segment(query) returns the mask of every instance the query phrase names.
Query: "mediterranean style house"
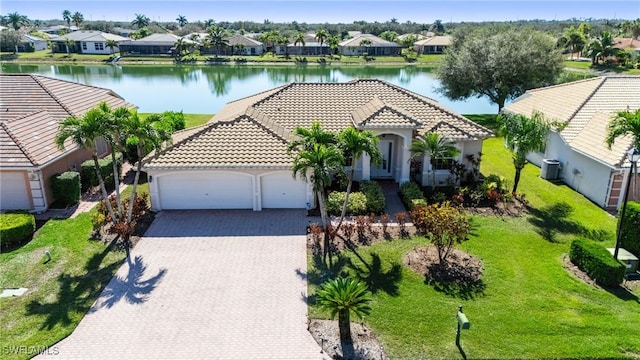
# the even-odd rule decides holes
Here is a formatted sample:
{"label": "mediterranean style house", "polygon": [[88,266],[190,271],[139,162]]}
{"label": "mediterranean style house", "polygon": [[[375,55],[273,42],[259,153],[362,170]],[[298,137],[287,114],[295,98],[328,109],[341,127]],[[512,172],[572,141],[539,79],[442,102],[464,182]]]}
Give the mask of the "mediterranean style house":
{"label": "mediterranean style house", "polygon": [[[29,210],[35,212],[45,211],[54,200],[50,186],[51,176],[70,170],[79,169],[82,162],[91,158],[91,153],[78,147],[68,140],[63,151],[58,149],[54,140],[58,130],[59,121],[71,116],[82,116],[90,109],[104,101],[112,107],[135,107],[110,90],[36,75],[24,74],[1,74],[0,82],[0,210]],[[109,150],[105,141],[99,141],[98,148],[99,155],[106,155]]]}
{"label": "mediterranean style house", "polygon": [[[379,138],[379,146],[383,159],[378,166],[373,166],[366,154],[356,163],[356,180],[386,179],[401,183],[411,179],[410,145],[416,135],[434,131],[455,141],[462,152],[456,160],[466,164],[468,155],[476,155],[481,152],[483,139],[492,136],[491,132],[443,106],[434,100],[380,80],[362,79],[341,83],[291,83],[229,103],[206,124],[176,134],[172,146],[157,157],[149,157],[143,166],[149,177],[151,205],[154,210],[175,209],[251,209],[258,211],[267,208],[309,208],[315,206],[311,185],[300,179],[295,179],[291,173],[292,158],[286,149],[296,127],[309,127],[315,121],[319,121],[325,130],[337,132],[351,126],[374,132]],[[430,171],[435,171],[437,184],[445,185],[450,175],[448,169],[431,169],[429,158],[425,158],[416,179],[426,186],[432,177]]]}
{"label": "mediterranean style house", "polygon": [[129,39],[118,35],[99,31],[87,30],[79,30],[60,36],[51,39],[50,41],[54,44],[53,51],[63,53],[67,52],[87,54],[110,54],[114,52],[118,52],[118,48],[111,49],[107,45],[107,40],[114,40],[119,44]]}
{"label": "mediterranean style house", "polygon": [[[605,142],[607,127],[614,112],[625,110],[635,110],[640,108],[640,76],[606,76],[530,90],[505,107],[503,111],[530,116],[535,111],[542,113],[546,119],[566,124],[562,129],[552,130],[548,137],[545,153],[530,153],[527,160],[542,167],[542,177],[552,180],[560,180],[602,207],[608,209],[617,209],[622,203],[629,172],[630,163],[626,159],[626,152],[632,148],[632,139],[628,136],[617,139],[610,150]],[[548,174],[549,164],[558,169]],[[630,190],[630,200],[635,192]]]}

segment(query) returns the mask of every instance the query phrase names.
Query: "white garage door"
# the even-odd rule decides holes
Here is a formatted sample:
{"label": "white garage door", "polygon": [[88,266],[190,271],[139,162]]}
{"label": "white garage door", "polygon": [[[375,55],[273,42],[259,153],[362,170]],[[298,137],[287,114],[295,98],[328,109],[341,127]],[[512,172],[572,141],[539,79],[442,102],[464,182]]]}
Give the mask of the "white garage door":
{"label": "white garage door", "polygon": [[2,172],[0,175],[0,210],[30,209],[29,196],[23,172]]}
{"label": "white garage door", "polygon": [[253,209],[253,193],[252,176],[231,172],[212,172],[177,172],[173,174],[157,177],[161,209]]}
{"label": "white garage door", "polygon": [[262,208],[306,208],[306,183],[302,180],[293,178],[290,171],[283,171],[265,175],[261,177]]}

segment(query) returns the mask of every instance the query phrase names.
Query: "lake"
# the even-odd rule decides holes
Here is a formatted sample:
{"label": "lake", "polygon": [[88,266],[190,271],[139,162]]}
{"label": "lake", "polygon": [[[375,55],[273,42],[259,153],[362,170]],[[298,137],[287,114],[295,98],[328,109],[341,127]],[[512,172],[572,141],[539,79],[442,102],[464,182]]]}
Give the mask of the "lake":
{"label": "lake", "polygon": [[217,112],[228,102],[292,82],[344,82],[358,78],[378,78],[438,101],[447,107],[461,114],[497,113],[497,107],[484,98],[471,98],[465,101],[451,101],[435,90],[441,85],[429,68],[411,65],[405,66],[300,66],[223,65],[201,66],[167,65],[86,65],[2,63],[1,73],[32,73],[111,89],[128,101],[138,106],[140,112],[162,112],[166,110],[182,111],[189,113],[213,114]]}

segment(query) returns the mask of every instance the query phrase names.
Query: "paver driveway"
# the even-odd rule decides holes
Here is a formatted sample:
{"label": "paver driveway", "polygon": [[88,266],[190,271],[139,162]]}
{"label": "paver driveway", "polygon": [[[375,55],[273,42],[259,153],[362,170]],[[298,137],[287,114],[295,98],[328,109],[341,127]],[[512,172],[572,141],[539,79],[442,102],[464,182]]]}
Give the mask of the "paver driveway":
{"label": "paver driveway", "polygon": [[162,212],[132,252],[130,261],[122,266],[73,334],[56,345],[59,353],[55,358],[72,359],[110,358],[151,359],[321,359],[324,355],[306,329],[306,281],[305,228],[307,221],[302,210],[271,210],[262,212],[242,211],[184,211]]}

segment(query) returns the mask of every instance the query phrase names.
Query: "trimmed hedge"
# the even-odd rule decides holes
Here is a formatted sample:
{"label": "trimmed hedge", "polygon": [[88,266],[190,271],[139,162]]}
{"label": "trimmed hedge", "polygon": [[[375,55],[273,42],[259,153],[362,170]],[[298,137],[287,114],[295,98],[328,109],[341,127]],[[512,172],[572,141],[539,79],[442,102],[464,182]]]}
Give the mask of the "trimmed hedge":
{"label": "trimmed hedge", "polygon": [[19,243],[31,237],[35,231],[35,218],[32,214],[24,213],[8,213],[4,214],[0,214],[0,245],[4,246]]}
{"label": "trimmed hedge", "polygon": [[619,221],[623,221],[622,225],[623,227],[623,232],[621,240],[621,247],[622,247],[640,258],[640,231],[637,229],[640,229],[640,202],[627,202],[627,206],[624,219],[619,219]]}
{"label": "trimmed hedge", "polygon": [[588,239],[579,238],[572,241],[569,255],[571,261],[586,273],[599,284],[608,287],[614,287],[622,283],[626,270],[625,265],[619,261],[614,259],[607,249]]}
{"label": "trimmed hedge", "polygon": [[380,214],[384,213],[386,202],[384,192],[380,184],[374,181],[364,181],[360,183],[360,191],[365,195],[367,204],[367,211],[370,213]]}
{"label": "trimmed hedge", "polygon": [[[87,190],[91,187],[99,186],[99,182],[94,167],[94,162],[92,159],[83,162],[81,165],[81,188],[83,192]],[[115,189],[115,183],[113,173],[111,157],[108,156],[102,159],[99,159],[99,164],[101,173],[104,180],[107,191],[111,191]],[[118,157],[118,173],[121,174],[122,163],[122,159]]]}
{"label": "trimmed hedge", "polygon": [[400,188],[400,192],[401,198],[406,207],[410,210],[414,207],[420,205],[426,205],[427,203],[425,196],[420,187],[417,183],[413,182],[407,182],[402,184]]}
{"label": "trimmed hedge", "polygon": [[74,205],[79,202],[81,194],[81,187],[80,176],[78,172],[70,171],[52,176],[51,183],[54,197],[66,206]]}
{"label": "trimmed hedge", "polygon": [[[347,213],[351,215],[363,215],[367,213],[367,201],[366,197],[363,193],[359,192],[352,192],[349,197],[349,200],[347,208]],[[346,195],[346,192],[342,192],[334,191],[329,194],[327,202],[327,210],[330,214],[334,215],[338,215],[341,213],[344,203]]]}

